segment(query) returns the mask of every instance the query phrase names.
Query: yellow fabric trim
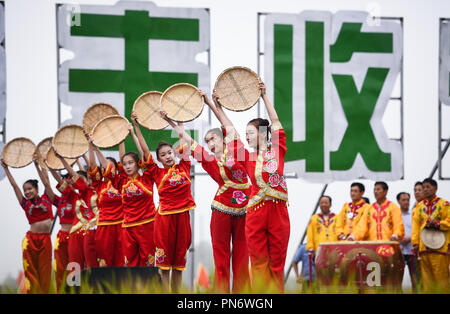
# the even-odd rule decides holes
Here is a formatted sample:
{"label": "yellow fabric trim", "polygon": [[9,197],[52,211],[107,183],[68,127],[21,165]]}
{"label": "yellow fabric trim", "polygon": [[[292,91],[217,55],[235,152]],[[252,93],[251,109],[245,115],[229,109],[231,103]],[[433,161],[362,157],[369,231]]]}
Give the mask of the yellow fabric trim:
{"label": "yellow fabric trim", "polygon": [[123,223],[124,219],[117,221],[105,221],[99,222],[98,221],[97,226],[102,226],[115,225]]}
{"label": "yellow fabric trim", "polygon": [[126,223],[121,224],[123,225],[121,226],[125,228],[132,227],[144,224],[149,223],[155,220],[155,217],[152,217],[152,218],[136,222],[124,224]]}
{"label": "yellow fabric trim", "polygon": [[235,208],[227,206],[215,200],[213,200],[212,205],[214,207],[225,212],[228,212],[235,215],[240,215],[245,213],[246,212],[246,208],[247,206],[240,208]]}
{"label": "yellow fabric trim", "polygon": [[267,185],[262,177],[262,173],[263,159],[262,151],[258,152],[258,156],[255,167],[255,176],[256,182],[260,190],[258,193],[251,198],[248,204],[248,208],[249,207],[253,206],[261,202],[265,195],[268,195],[273,197],[288,202],[288,194],[271,188]]}
{"label": "yellow fabric trim", "polygon": [[83,229],[83,226],[85,225],[80,222],[79,221],[76,225],[72,226],[71,231],[70,229],[69,234],[71,234],[81,229],[82,227]]}
{"label": "yellow fabric trim", "polygon": [[96,192],[94,191],[95,192],[93,196],[92,196],[90,201],[91,203],[91,207],[93,211],[93,212],[97,217],[99,213],[99,207],[98,209],[97,202],[98,196]]}
{"label": "yellow fabric trim", "polygon": [[249,182],[245,183],[236,183],[229,179],[225,172],[225,170],[222,163],[220,162],[218,162],[218,164],[221,176],[227,186],[236,189],[246,189],[250,187],[250,183]]}
{"label": "yellow fabric trim", "polygon": [[158,213],[163,216],[166,215],[181,213],[187,211],[191,210],[197,207],[195,205],[190,207],[179,209],[166,211],[162,212],[160,206],[158,206]]}
{"label": "yellow fabric trim", "polygon": [[86,207],[87,207],[84,201],[82,200],[77,200],[76,202],[75,209],[76,215],[80,223],[85,224],[89,221],[82,216],[80,209],[81,204],[82,204]]}
{"label": "yellow fabric trim", "polygon": [[158,186],[158,190],[160,190],[167,179],[167,176],[168,178],[170,172],[173,171],[173,170],[175,166],[175,163],[174,165],[170,167],[168,171],[166,173],[161,181],[160,185]]}
{"label": "yellow fabric trim", "polygon": [[156,265],[156,267],[160,268],[162,270],[170,270],[173,268],[170,266],[162,266]]}
{"label": "yellow fabric trim", "polygon": [[69,183],[64,179],[63,178],[63,182],[58,189],[62,194],[65,190],[66,190]]}

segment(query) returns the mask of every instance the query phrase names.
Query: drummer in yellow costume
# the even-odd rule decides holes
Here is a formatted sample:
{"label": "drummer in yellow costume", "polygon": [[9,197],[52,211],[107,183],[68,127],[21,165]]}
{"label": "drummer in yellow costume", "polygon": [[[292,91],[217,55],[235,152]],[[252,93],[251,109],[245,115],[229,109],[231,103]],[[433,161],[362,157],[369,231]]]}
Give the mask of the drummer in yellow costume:
{"label": "drummer in yellow costume", "polygon": [[351,183],[351,189],[350,194],[352,201],[344,204],[340,212],[336,217],[336,233],[338,237],[338,240],[345,240],[350,234],[361,218],[364,210],[371,205],[366,203],[362,198],[365,191],[365,188],[363,184],[358,182]]}
{"label": "drummer in yellow costume", "polygon": [[331,197],[327,196],[322,196],[319,202],[319,206],[322,213],[313,215],[310,221],[307,231],[307,241],[306,250],[310,252],[317,252],[320,243],[337,241],[336,229],[336,225],[335,214],[330,212],[332,201]]}
{"label": "drummer in yellow costume", "polygon": [[380,181],[375,183],[374,188],[374,194],[377,201],[370,206],[366,208],[360,220],[351,235],[346,239],[350,240],[387,241],[401,241],[404,235],[404,227],[400,208],[394,203],[387,200],[388,185],[384,182]]}
{"label": "drummer in yellow costume", "polygon": [[[416,211],[413,217],[412,230],[412,242],[416,253],[418,252],[421,258],[420,267],[422,277],[423,287],[427,292],[433,289],[442,290],[449,290],[449,260],[450,216],[450,202],[436,196],[437,184],[435,180],[428,178],[423,181],[424,200],[416,205]],[[421,236],[421,231],[426,228],[440,230],[445,237],[445,243],[438,249],[433,249],[429,248],[425,245]]]}

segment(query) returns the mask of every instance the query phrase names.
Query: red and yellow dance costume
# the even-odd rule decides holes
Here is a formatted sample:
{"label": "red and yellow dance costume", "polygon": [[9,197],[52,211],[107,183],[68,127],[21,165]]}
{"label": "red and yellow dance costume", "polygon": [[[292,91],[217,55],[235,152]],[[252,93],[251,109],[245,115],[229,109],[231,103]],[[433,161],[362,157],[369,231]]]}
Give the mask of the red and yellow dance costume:
{"label": "red and yellow dance costume", "polygon": [[363,213],[370,205],[366,203],[362,199],[355,203],[353,202],[345,203],[339,213],[336,217],[336,235],[338,236],[342,233],[345,237],[349,236],[362,217]]}
{"label": "red and yellow dance costume", "polygon": [[[196,206],[191,193],[190,168],[191,163],[188,159],[188,148],[184,154],[180,162],[170,167],[159,168],[150,154],[147,161],[144,164],[144,168],[151,172],[155,180],[158,189],[159,199],[159,204],[155,222],[155,235],[156,253],[155,258],[156,266],[164,270],[176,269],[180,271],[185,270],[187,253],[191,243],[191,232],[189,211],[195,208]],[[179,149],[180,154],[185,147],[184,146]]]}
{"label": "red and yellow dance costume", "polygon": [[290,231],[290,224],[287,206],[288,197],[286,181],[283,176],[284,166],[284,157],[286,153],[286,135],[280,124],[272,125],[272,143],[264,150],[257,153],[249,153],[244,147],[243,143],[238,139],[237,135],[233,138],[225,137],[229,151],[234,151],[233,155],[236,161],[242,164],[251,180],[252,186],[250,198],[247,209],[245,230],[252,269],[253,279],[258,278],[274,281],[280,292],[283,291],[283,274]]}
{"label": "red and yellow dance costume", "polygon": [[352,233],[357,241],[363,240],[374,241],[389,241],[393,234],[397,235],[399,241],[401,241],[405,232],[400,208],[394,203],[386,200],[380,205],[375,202],[371,206],[366,208],[363,213],[361,218]]}
{"label": "red and yellow dance costume", "polygon": [[121,193],[122,197],[123,223],[122,247],[125,266],[149,266],[154,267],[155,246],[154,235],[155,205],[153,199],[153,188],[154,180],[152,174],[143,168],[143,175],[138,174],[132,178],[126,175],[121,164],[119,162],[119,170],[120,180],[118,185],[118,189]]}
{"label": "red and yellow dance costume", "polygon": [[[422,279],[424,289],[429,291],[435,288],[443,289],[444,291],[449,289],[449,256],[450,234],[450,203],[443,199],[436,197],[432,201],[424,200],[417,205],[413,216],[411,241],[413,245],[419,245],[419,256],[421,257],[420,268]],[[440,249],[436,250],[431,249],[425,246],[420,236],[421,231],[426,227],[426,224],[432,219],[436,220],[435,228],[444,232],[446,237],[446,242]]]}
{"label": "red and yellow dance costume", "polygon": [[[50,233],[39,233],[28,231],[22,243],[23,257],[23,264],[25,279],[25,284],[27,293],[48,293],[51,279],[52,263],[52,247]],[[30,225],[34,223],[49,219],[53,219],[52,207],[52,203],[45,193],[35,200],[28,200],[24,198],[21,205],[25,212],[27,218]]]}
{"label": "red and yellow dance costume", "polygon": [[[84,201],[81,197],[79,193],[74,190],[69,194],[67,202],[72,205],[75,211],[75,215],[72,222],[72,227],[69,233],[68,246],[69,259],[69,263],[78,263],[80,266],[81,271],[86,268],[86,260],[84,248],[85,229],[89,221],[89,219],[92,215],[90,212],[88,207]],[[57,186],[58,190],[63,191],[67,188],[69,184],[69,180],[63,182],[62,186]]]}
{"label": "red and yellow dance costume", "polygon": [[[66,269],[69,262],[69,232],[67,231],[60,230],[57,235],[54,246],[54,268],[56,285],[58,292],[60,288],[67,271]],[[56,196],[53,203],[57,208],[57,213],[59,218],[60,224],[72,224],[75,216],[75,211],[72,202],[70,201],[73,197],[71,193],[76,194],[69,185],[66,185],[66,189],[61,191],[61,196]]]}
{"label": "red and yellow dance costume", "polygon": [[[233,277],[233,292],[236,293],[245,287],[249,280],[248,263],[249,259],[245,234],[245,220],[246,208],[250,193],[250,184],[248,181],[246,173],[241,164],[234,162],[231,155],[231,159],[225,151],[221,160],[217,160],[215,156],[207,153],[202,146],[195,142],[191,147],[192,156],[201,163],[203,168],[219,186],[211,206],[212,212],[210,228],[215,265],[215,277],[216,285],[221,291],[229,292],[230,272],[230,258],[232,259]],[[231,253],[230,244],[232,240],[233,251]]]}
{"label": "red and yellow dance costume", "polygon": [[95,236],[95,243],[97,254],[97,258],[100,266],[124,266],[124,257],[122,247],[123,228],[122,225],[123,221],[122,198],[121,192],[118,189],[120,179],[114,166],[111,162],[107,167],[103,172],[101,177],[99,167],[89,171],[93,186],[96,190],[98,196],[97,203],[99,210],[99,214]]}
{"label": "red and yellow dance costume", "polygon": [[72,179],[72,186],[79,191],[80,196],[85,205],[87,205],[88,210],[84,212],[83,216],[87,219],[87,223],[85,223],[82,229],[84,233],[84,241],[83,246],[85,262],[87,268],[94,267],[98,267],[99,265],[97,258],[97,255],[95,241],[95,237],[99,212],[97,204],[97,193],[93,187],[87,185],[87,184],[82,178],[78,176]]}
{"label": "red and yellow dance costume", "polygon": [[330,213],[327,217],[320,213],[313,215],[308,226],[307,231],[307,241],[306,250],[310,251],[311,250],[317,252],[320,244],[324,242],[333,242],[337,241],[336,224],[337,224],[336,217],[337,217],[334,213]]}

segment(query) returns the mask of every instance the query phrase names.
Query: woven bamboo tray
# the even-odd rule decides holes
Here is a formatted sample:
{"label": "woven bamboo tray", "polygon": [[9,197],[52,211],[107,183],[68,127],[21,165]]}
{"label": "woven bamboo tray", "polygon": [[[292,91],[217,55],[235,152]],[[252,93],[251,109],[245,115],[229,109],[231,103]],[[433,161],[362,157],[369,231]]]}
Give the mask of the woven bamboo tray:
{"label": "woven bamboo tray", "polygon": [[183,122],[191,121],[200,116],[203,109],[203,98],[196,87],[187,83],[179,83],[171,86],[165,91],[161,97],[161,106],[164,111],[166,111],[168,117],[174,121]]}
{"label": "woven bamboo tray", "polygon": [[259,76],[251,70],[245,67],[240,67],[238,66],[229,68],[222,72],[217,79],[214,87],[215,91],[218,96],[220,104],[227,109],[234,111],[244,111],[249,109],[256,104],[261,94],[259,87]]}
{"label": "woven bamboo tray", "polygon": [[134,103],[133,108],[137,116],[137,120],[140,125],[148,129],[153,130],[160,130],[165,128],[169,125],[167,121],[162,118],[159,111],[162,109],[160,102],[161,97],[162,93],[158,91],[149,91],[139,96]]}
{"label": "woven bamboo tray", "polygon": [[34,143],[30,139],[22,137],[20,137],[12,140],[7,143],[4,147],[2,153],[2,158],[5,163],[9,166],[15,168],[20,168],[24,167],[28,165],[32,162],[33,157],[36,147]]}
{"label": "woven bamboo tray", "polygon": [[[44,161],[48,168],[50,168],[56,170],[61,170],[65,168],[61,161],[56,155],[53,147],[50,147],[44,159]],[[65,158],[68,164],[72,166],[76,161],[78,159]]]}
{"label": "woven bamboo tray", "polygon": [[129,133],[129,122],[126,118],[119,115],[115,115],[113,116],[105,117],[95,125],[92,134],[93,140],[93,144],[101,148],[110,148],[120,144],[125,140]]}
{"label": "woven bamboo tray", "polygon": [[83,128],[87,133],[91,133],[96,123],[106,117],[112,115],[119,115],[118,111],[111,105],[106,103],[97,103],[90,106],[86,111],[83,117]]}
{"label": "woven bamboo tray", "polygon": [[46,138],[37,144],[36,151],[39,151],[40,154],[38,158],[39,165],[44,169],[48,169],[48,168],[45,162],[45,159],[48,152],[52,146],[52,137],[47,137],[49,138]]}
{"label": "woven bamboo tray", "polygon": [[82,127],[81,126],[72,124],[64,126],[59,129],[54,136],[52,141],[52,145],[56,152],[61,156],[67,158],[77,158],[87,152],[89,147],[89,144],[87,140]]}

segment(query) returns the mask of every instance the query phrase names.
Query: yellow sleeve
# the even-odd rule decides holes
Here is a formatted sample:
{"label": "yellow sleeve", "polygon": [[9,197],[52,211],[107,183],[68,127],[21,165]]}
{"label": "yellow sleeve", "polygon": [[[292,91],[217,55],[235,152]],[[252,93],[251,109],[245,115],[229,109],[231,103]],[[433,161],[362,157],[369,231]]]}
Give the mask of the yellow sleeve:
{"label": "yellow sleeve", "polygon": [[307,233],[307,241],[306,250],[314,250],[314,223],[313,221],[315,216],[313,216],[310,221],[308,226]]}
{"label": "yellow sleeve", "polygon": [[439,229],[442,231],[446,231],[450,230],[450,203],[446,201],[443,203],[442,210],[442,215],[441,217]]}
{"label": "yellow sleeve", "polygon": [[403,238],[405,233],[403,221],[400,208],[392,202],[393,209],[392,207],[393,232],[394,235],[395,233],[398,237],[398,239],[400,242]]}
{"label": "yellow sleeve", "polygon": [[341,210],[337,216],[336,219],[336,235],[339,236],[339,234],[344,233],[344,224],[345,212],[346,204],[344,204]]}
{"label": "yellow sleeve", "polygon": [[411,239],[411,243],[414,245],[419,245],[420,241],[420,223],[418,209],[416,206],[413,210],[412,215],[412,226]]}
{"label": "yellow sleeve", "polygon": [[368,227],[369,211],[370,207],[366,207],[368,208],[365,208],[361,218],[358,223],[353,230],[352,234],[357,241],[363,240],[368,231]]}

